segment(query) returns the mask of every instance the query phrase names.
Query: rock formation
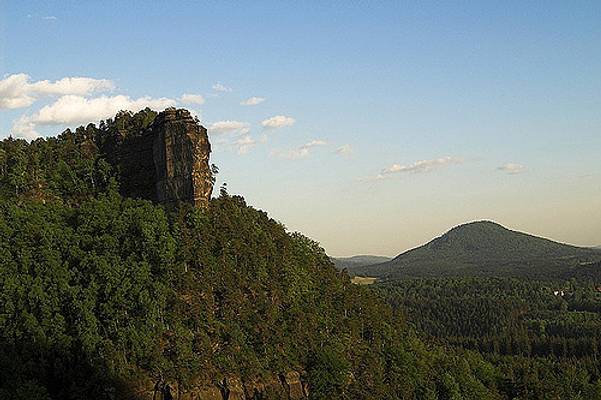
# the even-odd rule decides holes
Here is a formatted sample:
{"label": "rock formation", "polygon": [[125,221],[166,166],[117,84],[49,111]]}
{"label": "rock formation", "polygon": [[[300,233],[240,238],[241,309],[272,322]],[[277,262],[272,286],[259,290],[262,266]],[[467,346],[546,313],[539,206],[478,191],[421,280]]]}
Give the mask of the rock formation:
{"label": "rock formation", "polygon": [[127,129],[117,130],[112,138],[103,145],[103,151],[107,156],[107,160],[118,170],[122,194],[129,197],[148,199],[166,205],[173,205],[179,202],[187,202],[199,207],[206,207],[211,197],[213,182],[209,159],[211,149],[206,129],[184,109],[169,108],[157,115],[148,127],[138,132]]}
{"label": "rock formation", "polygon": [[163,400],[163,396],[157,391],[157,387],[161,387],[167,384],[172,389],[172,393],[177,393],[176,399],[187,400],[245,400],[268,399],[291,400],[307,400],[309,396],[308,389],[301,379],[301,374],[295,371],[291,371],[285,374],[259,377],[255,379],[242,380],[239,376],[230,375],[217,382],[192,381],[186,388],[179,386],[177,382],[162,382],[154,385],[150,379],[136,382],[135,398],[142,400]]}
{"label": "rock formation", "polygon": [[164,204],[170,204],[180,201],[186,201],[202,207],[207,206],[211,195],[213,185],[209,163],[209,157],[211,150],[206,128],[197,123],[187,110],[168,109],[158,115],[151,127],[153,134],[153,157],[156,176],[155,183],[157,201]]}

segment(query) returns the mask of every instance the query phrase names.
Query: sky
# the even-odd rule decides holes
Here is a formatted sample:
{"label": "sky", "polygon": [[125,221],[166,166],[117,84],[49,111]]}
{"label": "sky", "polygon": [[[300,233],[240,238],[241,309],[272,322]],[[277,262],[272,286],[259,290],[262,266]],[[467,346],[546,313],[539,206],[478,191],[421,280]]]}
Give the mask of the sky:
{"label": "sky", "polygon": [[105,119],[121,109],[184,107],[190,109],[208,129],[213,148],[212,161],[220,167],[217,186],[226,181],[229,192],[243,195],[251,206],[264,210],[292,231],[298,231],[320,242],[330,255],[376,254],[392,256],[425,242],[456,225],[475,220],[493,220],[514,229],[578,245],[601,245],[601,1],[410,2],[282,1],[273,2],[13,1],[0,0],[0,138],[11,135],[28,139],[59,134],[63,129]]}

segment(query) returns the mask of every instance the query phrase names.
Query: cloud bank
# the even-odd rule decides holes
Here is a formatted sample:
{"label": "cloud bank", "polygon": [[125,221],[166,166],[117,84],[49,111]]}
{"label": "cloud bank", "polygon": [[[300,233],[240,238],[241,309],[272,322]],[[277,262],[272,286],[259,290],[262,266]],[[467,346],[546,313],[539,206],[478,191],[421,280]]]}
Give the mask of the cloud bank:
{"label": "cloud bank", "polygon": [[394,174],[411,173],[425,173],[455,164],[459,164],[464,161],[460,158],[447,156],[439,158],[427,160],[420,160],[408,165],[394,164],[387,168],[382,169],[380,173],[374,179],[384,179]]}
{"label": "cloud bank", "polygon": [[288,116],[281,115],[277,115],[262,121],[261,124],[264,128],[269,129],[274,129],[291,126],[297,121],[293,118]]}
{"label": "cloud bank", "polygon": [[35,129],[40,126],[61,125],[74,125],[95,122],[112,117],[121,110],[130,110],[137,111],[149,107],[153,109],[162,109],[177,105],[174,99],[144,97],[133,99],[126,95],[108,96],[102,96],[94,98],[88,98],[76,95],[64,95],[53,103],[43,107],[38,111],[30,115],[25,115],[16,120],[13,126],[14,133],[27,139],[34,139],[40,135]]}
{"label": "cloud bank", "polygon": [[74,95],[85,96],[97,92],[109,91],[115,88],[114,84],[111,80],[89,78],[85,77],[67,77],[53,82],[46,80],[32,82],[30,76],[23,73],[6,76],[6,77],[0,81],[0,109],[14,109],[27,107],[31,105],[39,98],[45,96],[53,96]]}
{"label": "cloud bank", "polygon": [[183,94],[180,98],[180,102],[184,104],[190,104],[201,105],[205,103],[205,100],[203,96],[198,94]]}
{"label": "cloud bank", "polygon": [[250,124],[243,122],[231,120],[226,120],[222,121],[218,121],[211,124],[208,129],[209,133],[218,135],[221,134],[235,133],[243,135],[248,133],[250,129]]}

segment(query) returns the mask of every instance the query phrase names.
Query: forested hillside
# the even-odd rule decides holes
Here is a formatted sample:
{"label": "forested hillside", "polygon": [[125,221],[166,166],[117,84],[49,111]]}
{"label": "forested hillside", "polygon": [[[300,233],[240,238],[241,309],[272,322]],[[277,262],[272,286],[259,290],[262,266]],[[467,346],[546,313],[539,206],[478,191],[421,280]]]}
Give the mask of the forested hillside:
{"label": "forested hillside", "polygon": [[146,123],[147,111],[134,115],[125,113],[97,128],[92,126],[30,143],[9,138],[1,142],[0,205],[0,397],[18,399],[66,399],[149,398],[172,395],[212,399],[280,399],[297,398],[328,399],[485,398],[505,398],[493,366],[475,352],[456,352],[423,343],[373,292],[351,284],[347,275],[338,271],[318,244],[298,233],[291,233],[263,212],[246,205],[242,197],[229,195],[225,190],[204,209],[183,205],[166,208],[148,201],[123,197],[119,170],[112,169],[101,150],[86,151],[88,132],[103,136]]}
{"label": "forested hillside", "polygon": [[[169,382],[183,391],[193,390],[195,385],[220,386],[226,377],[252,382],[291,371],[300,371],[312,398],[446,398],[444,392],[465,393],[466,398],[499,398],[494,376],[484,374],[486,363],[476,354],[470,355],[459,369],[450,369],[461,356],[425,347],[372,292],[351,284],[348,278],[336,271],[319,245],[299,234],[291,234],[264,213],[246,206],[241,198],[224,195],[212,202],[209,210],[182,209],[172,215],[149,202],[125,199],[110,191],[75,208],[54,204],[3,202],[0,217],[0,286],[0,328],[2,339],[0,392],[5,397],[35,399],[106,398],[107,394],[121,398],[142,391],[144,382]],[[285,398],[265,390],[264,398]]]}
{"label": "forested hillside", "polygon": [[580,268],[601,260],[601,251],[558,243],[550,240],[511,230],[491,221],[478,221],[455,227],[441,236],[419,247],[406,251],[388,262],[374,265],[350,267],[349,272],[355,275],[364,275],[387,279],[393,279],[409,277],[472,276],[499,276],[533,278],[567,278],[580,273]]}
{"label": "forested hillside", "polygon": [[[74,131],[68,129],[55,137],[41,138],[31,141],[10,138],[0,141],[0,197],[4,199],[19,200],[32,199],[43,202],[49,201],[60,202],[76,206],[81,202],[107,190],[112,178],[120,184],[115,186],[122,194],[133,191],[129,187],[144,185],[148,182],[132,182],[127,179],[126,171],[121,171],[115,160],[117,156],[115,147],[126,141],[132,141],[139,137],[143,131],[151,125],[158,113],[149,109],[145,109],[135,114],[127,112],[119,112],[114,119],[103,120],[99,125],[89,124],[85,127],[81,126]],[[154,171],[148,171],[148,176]]]}
{"label": "forested hillside", "polygon": [[[587,399],[601,397],[601,368],[599,361],[601,342],[601,276],[597,270],[597,274],[564,280],[531,280],[508,278],[461,278],[403,279],[375,286],[375,290],[385,297],[394,309],[405,315],[408,322],[421,336],[451,348],[476,351],[500,370],[511,387],[510,398],[547,399]],[[601,269],[601,263],[594,268]]]}
{"label": "forested hillside", "polygon": [[[31,143],[7,138],[0,145],[0,398],[36,400],[47,399],[312,399],[596,399],[601,397],[597,363],[597,298],[565,287],[571,297],[552,298],[547,289],[510,282],[506,293],[497,289],[503,282],[490,281],[470,295],[474,283],[459,282],[449,286],[422,280],[374,290],[352,284],[346,273],[338,271],[320,245],[299,233],[291,233],[264,212],[247,205],[242,197],[229,195],[225,188],[203,208],[184,203],[167,207],[148,201],[124,196],[122,171],[106,161],[111,155],[89,143],[90,135],[95,135],[95,143],[113,135],[134,135],[156,115],[147,109],[139,114],[120,113],[116,119]],[[579,270],[583,279],[597,276],[598,267],[589,265]]]}

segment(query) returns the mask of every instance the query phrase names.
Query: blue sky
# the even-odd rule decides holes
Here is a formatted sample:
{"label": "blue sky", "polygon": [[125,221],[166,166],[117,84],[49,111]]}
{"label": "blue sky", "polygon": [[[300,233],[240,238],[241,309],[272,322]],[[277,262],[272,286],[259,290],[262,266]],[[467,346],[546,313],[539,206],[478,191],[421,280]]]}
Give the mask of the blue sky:
{"label": "blue sky", "polygon": [[[231,192],[243,194],[249,203],[268,212],[292,230],[298,230],[319,241],[333,256],[365,253],[393,255],[423,242],[457,224],[476,219],[491,219],[513,228],[580,245],[601,243],[601,2],[586,2],[354,2],[50,2],[0,2],[0,135],[45,136],[84,123],[77,118],[100,118],[118,105],[136,107],[146,103],[159,107],[172,104],[191,108],[209,129],[214,146],[213,161],[220,166],[220,182],[226,181]],[[240,104],[251,97],[263,98],[254,105]]]}

